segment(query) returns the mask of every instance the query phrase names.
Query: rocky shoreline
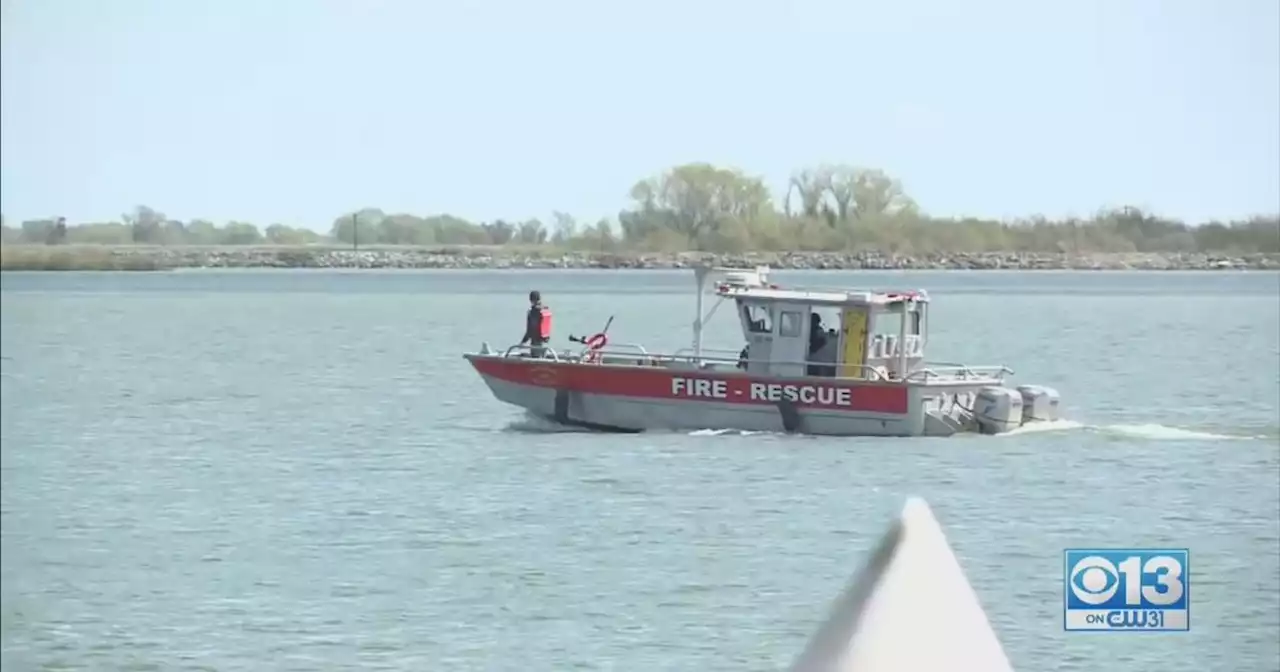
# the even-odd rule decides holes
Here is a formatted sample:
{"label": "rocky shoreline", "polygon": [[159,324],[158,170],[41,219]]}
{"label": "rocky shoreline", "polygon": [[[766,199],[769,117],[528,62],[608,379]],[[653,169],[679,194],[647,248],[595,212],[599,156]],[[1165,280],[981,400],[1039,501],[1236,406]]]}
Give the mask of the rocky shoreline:
{"label": "rocky shoreline", "polygon": [[888,255],[871,252],[841,253],[817,252],[694,253],[616,253],[546,250],[509,250],[498,248],[431,248],[389,247],[355,250],[326,247],[120,247],[5,245],[0,266],[4,270],[166,270],[183,268],[384,269],[680,269],[705,261],[726,266],[766,265],[781,269],[828,270],[879,269],[984,270],[1280,270],[1280,254],[1222,255],[1191,253],[1041,253],[1015,252]]}

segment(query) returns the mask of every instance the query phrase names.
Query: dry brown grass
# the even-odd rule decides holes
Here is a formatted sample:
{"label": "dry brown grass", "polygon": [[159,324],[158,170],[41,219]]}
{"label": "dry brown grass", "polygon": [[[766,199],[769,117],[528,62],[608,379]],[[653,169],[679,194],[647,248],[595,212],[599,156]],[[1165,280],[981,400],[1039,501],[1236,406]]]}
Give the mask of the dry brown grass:
{"label": "dry brown grass", "polygon": [[90,246],[2,245],[0,249],[0,270],[9,271],[148,271],[163,270],[160,260],[146,255],[128,255],[116,253],[112,247]]}

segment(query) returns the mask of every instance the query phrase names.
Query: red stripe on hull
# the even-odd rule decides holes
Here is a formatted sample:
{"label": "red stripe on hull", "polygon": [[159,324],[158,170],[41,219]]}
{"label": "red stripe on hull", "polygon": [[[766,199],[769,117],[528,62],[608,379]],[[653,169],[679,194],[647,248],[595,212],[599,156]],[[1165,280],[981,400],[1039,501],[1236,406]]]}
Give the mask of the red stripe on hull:
{"label": "red stripe on hull", "polygon": [[483,375],[509,382],[547,388],[598,394],[657,399],[753,404],[772,404],[786,398],[800,408],[903,414],[908,412],[908,388],[901,384],[843,383],[821,379],[773,379],[754,377],[747,374],[688,372],[657,367],[636,367],[567,363],[540,359],[468,357],[474,368]]}

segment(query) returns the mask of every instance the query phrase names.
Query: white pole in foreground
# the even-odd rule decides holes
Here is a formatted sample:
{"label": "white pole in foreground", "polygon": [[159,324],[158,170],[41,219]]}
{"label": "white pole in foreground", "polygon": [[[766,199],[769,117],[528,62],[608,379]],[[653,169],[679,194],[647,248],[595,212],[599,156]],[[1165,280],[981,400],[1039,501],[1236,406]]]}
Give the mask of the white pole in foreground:
{"label": "white pole in foreground", "polygon": [[920,498],[909,498],[899,518],[889,527],[870,557],[835,603],[831,613],[792,667],[790,672],[1012,672],[1012,668],[984,611],[928,505]]}

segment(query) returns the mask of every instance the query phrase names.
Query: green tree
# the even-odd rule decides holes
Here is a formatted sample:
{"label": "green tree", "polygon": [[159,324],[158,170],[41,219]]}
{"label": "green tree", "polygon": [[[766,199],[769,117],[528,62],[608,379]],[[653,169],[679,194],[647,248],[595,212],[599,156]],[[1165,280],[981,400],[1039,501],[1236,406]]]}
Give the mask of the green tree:
{"label": "green tree", "polygon": [[734,169],[721,168],[704,163],[693,163],[675,167],[660,176],[642,181],[633,186],[630,195],[635,203],[623,228],[646,238],[662,227],[683,236],[691,249],[701,249],[713,234],[730,225],[748,227],[767,211],[772,210],[771,196],[763,181]]}
{"label": "green tree", "polygon": [[249,222],[232,222],[220,227],[206,220],[176,221],[147,206],[138,206],[115,222],[85,223],[58,229],[56,218],[23,221],[16,229],[0,218],[0,239],[6,245],[35,245],[57,242],[112,245],[133,244],[241,245],[268,242],[282,246],[322,242],[351,244],[358,229],[361,244],[459,246],[512,244],[598,251],[685,251],[815,250],[902,254],[945,254],[1006,251],[1069,253],[1114,252],[1197,252],[1209,254],[1280,253],[1280,216],[1269,214],[1231,222],[1210,222],[1197,227],[1133,207],[1102,210],[1089,217],[1052,220],[1038,215],[1011,221],[926,216],[897,179],[880,170],[844,164],[823,164],[796,171],[787,183],[780,209],[761,179],[734,168],[689,162],[637,183],[630,189],[631,204],[612,221],[604,218],[589,226],[565,212],[553,212],[549,227],[537,219],[500,219],[479,224],[450,214],[388,214],[372,206],[335,218],[327,235],[274,223],[263,232]]}
{"label": "green tree", "polygon": [[217,226],[209,221],[201,219],[195,219],[188,223],[185,229],[186,243],[194,245],[211,245],[220,243],[220,233]]}
{"label": "green tree", "polygon": [[244,222],[229,222],[222,230],[222,234],[221,243],[227,245],[244,245],[259,244],[263,242],[263,236],[259,230],[255,225]]}
{"label": "green tree", "polygon": [[906,194],[900,181],[877,169],[839,167],[832,170],[828,188],[837,204],[837,214],[842,222],[851,219],[863,219],[874,216],[901,216],[914,214],[917,209],[915,202]]}
{"label": "green tree", "polygon": [[572,216],[567,213],[559,211],[555,211],[552,215],[552,230],[549,240],[553,245],[568,247],[575,238],[579,236],[579,229],[577,221]]}
{"label": "green tree", "polygon": [[131,227],[131,238],[134,243],[157,244],[164,242],[162,236],[163,225],[167,220],[163,214],[145,205],[137,205],[131,213],[127,213],[121,217],[127,225]]}
{"label": "green tree", "polygon": [[277,245],[309,245],[321,242],[321,235],[311,230],[295,228],[276,223],[267,227],[263,232],[266,242]]}
{"label": "green tree", "polygon": [[536,219],[531,219],[523,222],[517,227],[515,234],[515,240],[522,245],[541,245],[546,243],[548,238],[548,232],[541,222]]}
{"label": "green tree", "polygon": [[346,244],[351,244],[357,240],[361,244],[376,244],[381,243],[381,226],[386,215],[381,209],[365,207],[355,212],[342,215],[335,219],[331,225],[330,236],[337,241]]}

